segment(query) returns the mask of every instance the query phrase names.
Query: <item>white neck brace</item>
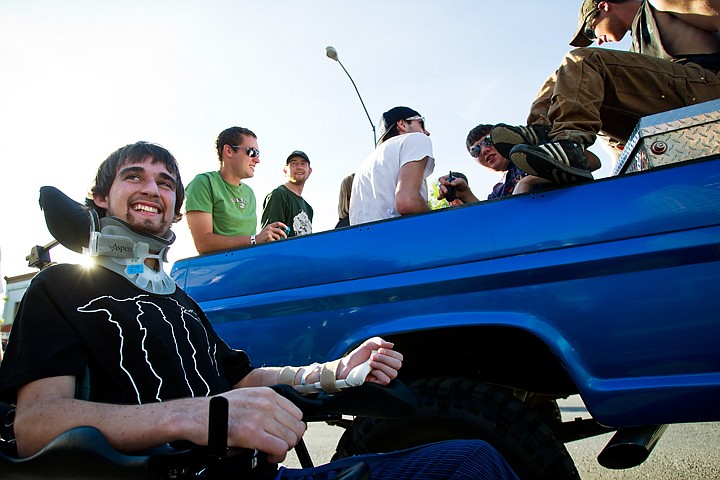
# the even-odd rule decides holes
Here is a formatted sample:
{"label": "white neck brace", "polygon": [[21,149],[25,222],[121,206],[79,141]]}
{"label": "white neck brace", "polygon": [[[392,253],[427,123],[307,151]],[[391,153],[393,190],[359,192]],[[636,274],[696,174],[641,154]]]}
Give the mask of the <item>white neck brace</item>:
{"label": "white neck brace", "polygon": [[[96,262],[114,272],[119,274],[141,289],[153,294],[173,294],[176,288],[175,281],[164,271],[164,265],[167,261],[167,251],[175,239],[174,233],[169,230],[167,239],[138,232],[125,222],[115,217],[102,217],[100,221],[99,232],[94,228],[90,238],[89,249],[91,257],[96,257]],[[154,259],[158,262],[159,270],[155,271],[144,264],[146,259]],[[159,253],[152,255],[150,251]]]}

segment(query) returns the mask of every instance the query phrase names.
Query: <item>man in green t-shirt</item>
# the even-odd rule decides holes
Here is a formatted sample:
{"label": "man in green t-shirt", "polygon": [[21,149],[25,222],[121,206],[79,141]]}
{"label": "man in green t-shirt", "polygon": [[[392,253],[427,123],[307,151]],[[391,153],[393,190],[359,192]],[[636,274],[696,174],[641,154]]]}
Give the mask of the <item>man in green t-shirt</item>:
{"label": "man in green t-shirt", "polygon": [[302,197],[303,188],[312,171],[309,158],[304,152],[297,150],[288,155],[284,172],[287,178],[287,182],[277,188],[267,195],[263,204],[262,221],[263,227],[280,221],[290,228],[288,237],[304,235],[312,233],[312,227],[313,209]]}
{"label": "man in green t-shirt", "polygon": [[219,171],[201,173],[191,181],[186,190],[186,213],[188,224],[198,253],[207,253],[273,241],[286,237],[285,224],[278,222],[269,223],[256,235],[257,224],[256,203],[255,195],[249,186],[241,182],[245,179],[253,177],[255,168],[260,161],[257,139],[256,135],[248,129],[240,127],[231,127],[220,133],[215,144],[220,164]]}

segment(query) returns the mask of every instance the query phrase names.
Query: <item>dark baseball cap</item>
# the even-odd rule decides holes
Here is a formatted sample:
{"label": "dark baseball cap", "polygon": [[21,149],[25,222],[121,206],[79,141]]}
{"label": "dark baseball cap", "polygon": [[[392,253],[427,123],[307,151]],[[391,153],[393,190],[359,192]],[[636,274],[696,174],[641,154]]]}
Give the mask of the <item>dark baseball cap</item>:
{"label": "dark baseball cap", "polygon": [[290,163],[291,159],[296,157],[303,158],[308,164],[309,166],[310,162],[309,157],[302,151],[298,150],[294,150],[287,158],[286,161],[286,165]]}
{"label": "dark baseball cap", "polygon": [[593,20],[598,11],[598,5],[601,0],[584,0],[581,6],[578,16],[578,26],[574,36],[570,43],[571,46],[578,47],[586,47],[591,45],[595,39],[593,34],[590,33],[589,23]]}
{"label": "dark baseball cap", "polygon": [[408,107],[402,106],[397,106],[382,114],[379,124],[379,138],[377,142],[378,145],[384,141],[395,125],[398,121],[410,118],[416,116],[421,116],[418,112]]}

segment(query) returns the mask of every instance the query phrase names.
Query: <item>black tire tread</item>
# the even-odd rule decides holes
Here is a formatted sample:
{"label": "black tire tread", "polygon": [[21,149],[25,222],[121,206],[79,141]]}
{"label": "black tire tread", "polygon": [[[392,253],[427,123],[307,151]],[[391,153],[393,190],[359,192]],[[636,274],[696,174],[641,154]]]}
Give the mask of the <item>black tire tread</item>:
{"label": "black tire tread", "polygon": [[430,378],[416,381],[409,386],[418,398],[420,407],[417,415],[404,419],[375,419],[358,417],[340,439],[333,459],[359,454],[391,451],[443,440],[462,438],[478,438],[490,443],[502,454],[522,479],[578,480],[579,476],[574,464],[563,443],[556,439],[551,428],[543,422],[542,417],[533,412],[522,402],[503,389],[470,379],[456,378]]}

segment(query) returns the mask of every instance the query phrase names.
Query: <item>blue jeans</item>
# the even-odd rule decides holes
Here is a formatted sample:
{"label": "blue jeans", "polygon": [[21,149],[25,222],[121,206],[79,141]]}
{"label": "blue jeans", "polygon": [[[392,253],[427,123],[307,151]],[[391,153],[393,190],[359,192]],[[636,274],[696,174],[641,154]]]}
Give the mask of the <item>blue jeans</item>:
{"label": "blue jeans", "polygon": [[304,469],[289,469],[281,467],[275,479],[292,479],[323,480],[350,466],[362,461],[369,465],[373,479],[396,480],[422,479],[427,480],[482,480],[519,479],[506,461],[491,445],[479,440],[454,440],[441,442],[390,453],[359,455],[335,461],[322,466]]}

